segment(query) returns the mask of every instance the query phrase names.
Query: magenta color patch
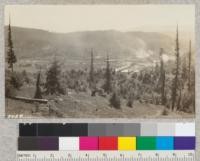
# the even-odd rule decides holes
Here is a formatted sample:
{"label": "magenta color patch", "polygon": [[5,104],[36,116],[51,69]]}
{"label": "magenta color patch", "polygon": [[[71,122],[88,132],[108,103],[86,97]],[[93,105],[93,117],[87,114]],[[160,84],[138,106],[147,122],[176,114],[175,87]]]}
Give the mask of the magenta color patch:
{"label": "magenta color patch", "polygon": [[81,149],[79,150],[98,150],[98,137],[80,137],[79,140],[80,138],[79,144],[80,144],[79,148]]}

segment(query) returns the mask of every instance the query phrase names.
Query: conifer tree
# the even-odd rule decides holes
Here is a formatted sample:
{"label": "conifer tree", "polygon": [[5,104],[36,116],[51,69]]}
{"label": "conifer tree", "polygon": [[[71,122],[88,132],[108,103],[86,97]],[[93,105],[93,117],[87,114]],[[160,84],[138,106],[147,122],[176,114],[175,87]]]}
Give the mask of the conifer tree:
{"label": "conifer tree", "polygon": [[91,51],[91,58],[90,71],[90,81],[89,79],[90,83],[90,87],[92,87],[92,85],[94,82],[94,66],[93,62],[94,64],[93,55],[93,48]]}
{"label": "conifer tree", "polygon": [[182,69],[181,76],[182,80],[186,81],[188,79],[188,75],[187,64],[186,56],[184,55],[182,59]]}
{"label": "conifer tree", "polygon": [[189,43],[189,47],[188,60],[189,61],[188,64],[188,88],[189,92],[191,89],[191,40]]}
{"label": "conifer tree", "polygon": [[175,55],[176,59],[175,64],[176,68],[175,66],[175,76],[172,83],[172,98],[171,96],[172,102],[172,110],[174,110],[177,100],[178,82],[179,84],[179,62],[180,64],[179,60],[180,62],[179,58],[180,60],[179,55],[179,39],[178,26],[177,26],[176,41]]}
{"label": "conifer tree", "polygon": [[57,60],[55,59],[51,66],[47,72],[46,81],[45,86],[47,95],[48,94],[64,94],[64,90],[61,87],[59,79],[61,72],[60,67]]}
{"label": "conifer tree", "polygon": [[7,56],[7,60],[8,66],[11,70],[13,72],[14,71],[13,67],[17,60],[15,55],[13,47],[12,34],[10,21],[10,17],[9,19],[8,34],[8,45]]}
{"label": "conifer tree", "polygon": [[42,94],[40,86],[40,77],[41,73],[39,72],[37,76],[36,89],[35,95],[34,98],[38,99],[42,99]]}
{"label": "conifer tree", "polygon": [[160,52],[160,76],[161,90],[161,97],[162,105],[164,105],[166,100],[165,99],[165,72],[163,58],[163,50],[161,47]]}
{"label": "conifer tree", "polygon": [[109,59],[109,55],[107,55],[107,59],[106,62],[107,64],[105,77],[106,79],[104,87],[104,91],[109,94],[111,91],[112,90],[111,85],[111,75],[110,66]]}

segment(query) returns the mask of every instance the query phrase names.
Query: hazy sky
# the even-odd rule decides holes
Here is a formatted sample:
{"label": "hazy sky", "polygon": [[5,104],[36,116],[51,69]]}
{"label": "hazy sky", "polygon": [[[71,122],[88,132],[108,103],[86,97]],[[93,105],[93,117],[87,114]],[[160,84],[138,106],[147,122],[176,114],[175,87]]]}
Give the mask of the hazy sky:
{"label": "hazy sky", "polygon": [[134,30],[141,31],[175,31],[177,23],[179,25],[181,30],[184,31],[194,32],[195,16],[195,9],[194,5],[65,5],[61,6],[55,5],[56,6],[50,5],[10,5],[5,7],[5,24],[8,25],[9,13],[11,18],[11,25],[16,26],[42,29],[55,32],[69,32],[89,30],[104,30],[113,29],[123,31],[130,31]]}

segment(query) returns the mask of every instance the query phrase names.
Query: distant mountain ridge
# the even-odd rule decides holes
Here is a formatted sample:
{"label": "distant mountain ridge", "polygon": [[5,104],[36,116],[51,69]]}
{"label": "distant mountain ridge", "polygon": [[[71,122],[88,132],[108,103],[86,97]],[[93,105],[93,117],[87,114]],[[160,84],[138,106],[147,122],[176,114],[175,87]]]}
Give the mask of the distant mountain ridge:
{"label": "distant mountain ridge", "polygon": [[[32,29],[16,27],[12,27],[12,32],[14,48],[16,53],[19,58],[34,59],[47,59],[51,56],[56,55],[63,58],[70,59],[84,59],[88,57],[92,47],[97,58],[104,58],[107,53],[109,53],[111,59],[141,59],[150,58],[152,59],[158,57],[159,48],[163,48],[169,54],[173,50],[174,44],[174,40],[170,37],[164,34],[159,33],[137,32],[122,32],[113,30],[99,31],[90,31],[67,33],[55,33],[37,29]],[[5,27],[5,40],[7,43],[7,27]]]}

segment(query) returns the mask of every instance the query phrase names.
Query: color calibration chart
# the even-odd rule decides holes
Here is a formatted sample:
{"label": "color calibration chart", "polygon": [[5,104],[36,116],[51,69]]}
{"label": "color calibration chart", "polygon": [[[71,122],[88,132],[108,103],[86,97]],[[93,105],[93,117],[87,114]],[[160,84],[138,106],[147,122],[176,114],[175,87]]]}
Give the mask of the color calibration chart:
{"label": "color calibration chart", "polygon": [[[115,161],[115,159],[131,161],[142,161],[145,159],[155,159],[159,160],[168,158],[169,159],[184,161],[193,161],[195,154],[195,125],[193,122],[183,123],[166,123],[161,123],[107,123],[89,123],[91,124],[83,123],[60,124],[50,123],[28,124],[19,124],[19,131],[18,146],[17,157],[18,161],[32,161],[31,159],[44,161],[51,159],[60,161],[81,160],[85,161],[105,160],[111,160]],[[168,161],[167,159],[162,161]]]}

